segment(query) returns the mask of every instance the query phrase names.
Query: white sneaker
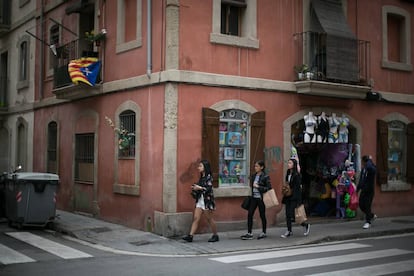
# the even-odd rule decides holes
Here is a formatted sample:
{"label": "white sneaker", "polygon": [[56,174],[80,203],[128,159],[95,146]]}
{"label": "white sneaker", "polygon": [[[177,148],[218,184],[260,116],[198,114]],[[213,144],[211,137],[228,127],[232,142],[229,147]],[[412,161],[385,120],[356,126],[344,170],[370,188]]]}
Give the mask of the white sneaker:
{"label": "white sneaker", "polygon": [[363,229],[369,229],[371,225],[369,225],[371,224],[367,222],[363,225]]}

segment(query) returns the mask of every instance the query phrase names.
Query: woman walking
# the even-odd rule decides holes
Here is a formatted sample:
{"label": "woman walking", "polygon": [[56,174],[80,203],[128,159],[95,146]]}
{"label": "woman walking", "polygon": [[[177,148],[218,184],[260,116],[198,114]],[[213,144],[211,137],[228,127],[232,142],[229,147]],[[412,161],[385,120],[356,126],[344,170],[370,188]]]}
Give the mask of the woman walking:
{"label": "woman walking", "polygon": [[[302,196],[301,181],[301,177],[298,171],[298,165],[297,160],[292,158],[288,162],[288,167],[285,180],[289,185],[292,192],[292,194],[288,196],[284,196],[281,203],[285,204],[286,219],[287,227],[287,231],[281,235],[282,238],[286,238],[293,235],[292,228],[292,221],[295,221],[295,208],[302,204]],[[307,236],[310,231],[310,224],[306,222],[300,223],[304,228],[304,235]]]}
{"label": "woman walking", "polygon": [[256,162],[254,166],[255,172],[251,178],[251,184],[252,194],[248,211],[248,220],[247,218],[248,226],[248,232],[244,235],[240,236],[242,240],[252,240],[253,238],[252,230],[253,222],[253,216],[257,207],[258,207],[262,224],[262,233],[258,235],[258,239],[266,238],[266,229],[267,225],[266,216],[265,210],[266,210],[263,200],[263,193],[267,192],[271,187],[270,178],[265,172],[265,166],[264,161],[261,160]]}
{"label": "woman walking", "polygon": [[216,223],[213,218],[213,212],[215,209],[215,201],[214,199],[211,168],[209,163],[207,160],[203,160],[198,164],[198,169],[200,173],[200,177],[198,183],[192,185],[192,193],[196,200],[196,204],[191,229],[189,235],[187,235],[182,239],[188,242],[192,242],[194,233],[196,232],[202,215],[206,217],[207,221],[211,228],[213,235],[207,242],[215,242],[219,241],[219,237],[217,233]]}

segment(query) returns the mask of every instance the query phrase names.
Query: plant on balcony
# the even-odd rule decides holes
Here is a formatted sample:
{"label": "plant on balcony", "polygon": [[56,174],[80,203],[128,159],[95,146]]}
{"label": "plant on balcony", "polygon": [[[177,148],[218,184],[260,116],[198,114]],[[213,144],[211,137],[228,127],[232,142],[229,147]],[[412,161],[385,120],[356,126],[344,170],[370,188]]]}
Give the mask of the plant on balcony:
{"label": "plant on balcony", "polygon": [[301,64],[299,65],[295,65],[294,67],[294,71],[297,73],[299,81],[300,80],[302,80],[306,78],[306,74],[309,72],[309,68],[307,64]]}
{"label": "plant on balcony", "polygon": [[109,126],[113,128],[114,132],[118,135],[118,146],[119,150],[123,151],[124,150],[128,150],[132,141],[132,137],[136,136],[135,135],[134,133],[131,133],[121,125],[120,129],[119,127],[118,129],[113,122],[109,117],[105,116],[105,120],[108,122]]}
{"label": "plant on balcony", "polygon": [[95,43],[96,46],[100,46],[100,42],[105,40],[106,36],[106,29],[102,29],[99,33],[95,34],[94,30],[89,31],[91,32],[86,32],[85,34],[85,38],[88,42],[93,43]]}

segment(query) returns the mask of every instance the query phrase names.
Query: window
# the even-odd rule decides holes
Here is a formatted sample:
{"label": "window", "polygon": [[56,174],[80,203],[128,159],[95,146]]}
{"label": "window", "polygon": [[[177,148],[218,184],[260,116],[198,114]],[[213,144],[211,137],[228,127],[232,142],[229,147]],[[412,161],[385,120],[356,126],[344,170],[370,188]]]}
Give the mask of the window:
{"label": "window", "polygon": [[240,110],[236,110],[235,109],[222,111],[220,114],[219,137],[219,185],[220,187],[237,185],[235,186],[244,185],[248,185],[247,170],[247,148],[248,128],[247,128],[249,116],[247,113]]}
{"label": "window", "polygon": [[405,189],[404,185],[414,181],[414,172],[407,169],[413,166],[414,162],[414,123],[407,124],[399,120],[392,118],[391,120],[387,121],[378,120],[378,134],[377,155],[378,183],[392,190],[398,190]]}
{"label": "window", "polygon": [[220,112],[207,108],[203,108],[202,156],[210,161],[213,175],[213,183],[215,187],[223,188],[240,187],[248,187],[248,175],[250,174],[251,164],[258,160],[264,160],[265,116],[265,112],[257,112],[250,114],[242,110],[234,109],[227,109]]}
{"label": "window", "polygon": [[242,13],[244,12],[246,5],[244,0],[234,1],[227,1],[223,0],[221,6],[221,33],[229,35],[240,36],[240,31]]}
{"label": "window", "polygon": [[55,122],[51,122],[48,124],[47,145],[47,172],[50,173],[57,173],[57,123]]}
{"label": "window", "polygon": [[135,125],[136,117],[134,111],[128,110],[123,112],[119,115],[120,127],[120,131],[118,139],[119,151],[119,157],[135,157]]}
{"label": "window", "polygon": [[257,0],[213,0],[212,28],[212,32],[210,35],[210,42],[213,43],[222,44],[241,47],[254,48],[259,48],[259,42],[257,39]]}
{"label": "window", "polygon": [[382,31],[382,41],[383,49],[382,66],[385,68],[408,71],[412,71],[411,56],[411,24],[410,13],[400,8],[392,6],[384,6],[382,10],[382,22],[383,26]]}
{"label": "window", "polygon": [[[50,29],[50,40],[49,44],[51,45],[55,45],[54,47],[59,44],[60,36],[60,32],[59,25],[55,24]],[[49,52],[49,68],[52,69],[56,66],[57,66],[56,61],[56,57],[52,50],[47,52]]]}
{"label": "window", "polygon": [[27,166],[26,160],[27,154],[27,143],[28,139],[27,134],[27,123],[23,118],[19,118],[18,120],[17,127],[17,134],[16,155],[16,167],[20,165],[22,166],[23,170],[27,170],[29,169]]}
{"label": "window", "polygon": [[29,83],[29,58],[30,46],[29,48],[30,43],[29,42],[30,40],[28,35],[25,35],[19,40],[18,45],[18,55],[19,53],[18,60],[18,72],[17,79],[18,77],[17,89],[20,89],[28,87]]}
{"label": "window", "polygon": [[0,108],[5,107],[8,105],[8,54],[9,53],[5,52],[0,54]]}
{"label": "window", "polygon": [[86,133],[84,134],[76,134],[75,139],[75,180],[82,182],[94,182],[94,133]]}
{"label": "window", "polygon": [[117,38],[116,36],[117,41],[116,50],[118,53],[130,50],[142,46],[142,5],[142,0],[118,0],[117,3]]}

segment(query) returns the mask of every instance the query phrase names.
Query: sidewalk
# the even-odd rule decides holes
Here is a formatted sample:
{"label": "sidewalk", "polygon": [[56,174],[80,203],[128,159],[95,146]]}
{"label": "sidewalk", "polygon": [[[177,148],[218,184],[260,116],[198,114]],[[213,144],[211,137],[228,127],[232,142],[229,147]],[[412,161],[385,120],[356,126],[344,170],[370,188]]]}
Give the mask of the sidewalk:
{"label": "sidewalk", "polygon": [[239,231],[219,232],[220,241],[215,243],[208,243],[211,233],[195,235],[193,243],[188,243],[180,239],[170,239],[149,232],[145,232],[81,215],[60,210],[56,210],[58,217],[55,221],[55,230],[96,245],[97,247],[115,252],[127,254],[164,256],[194,256],[198,255],[227,253],[251,250],[262,250],[279,248],[298,245],[313,244],[325,241],[333,241],[414,232],[414,216],[377,218],[373,223],[370,229],[362,230],[363,220],[329,220],[312,223],[309,236],[304,238],[302,226],[294,226],[293,230],[294,236],[283,240],[280,236],[286,229],[285,225],[269,228],[267,232],[267,238],[260,240],[256,239],[261,230],[252,231],[255,236],[254,240],[241,240],[240,236],[246,231]]}

